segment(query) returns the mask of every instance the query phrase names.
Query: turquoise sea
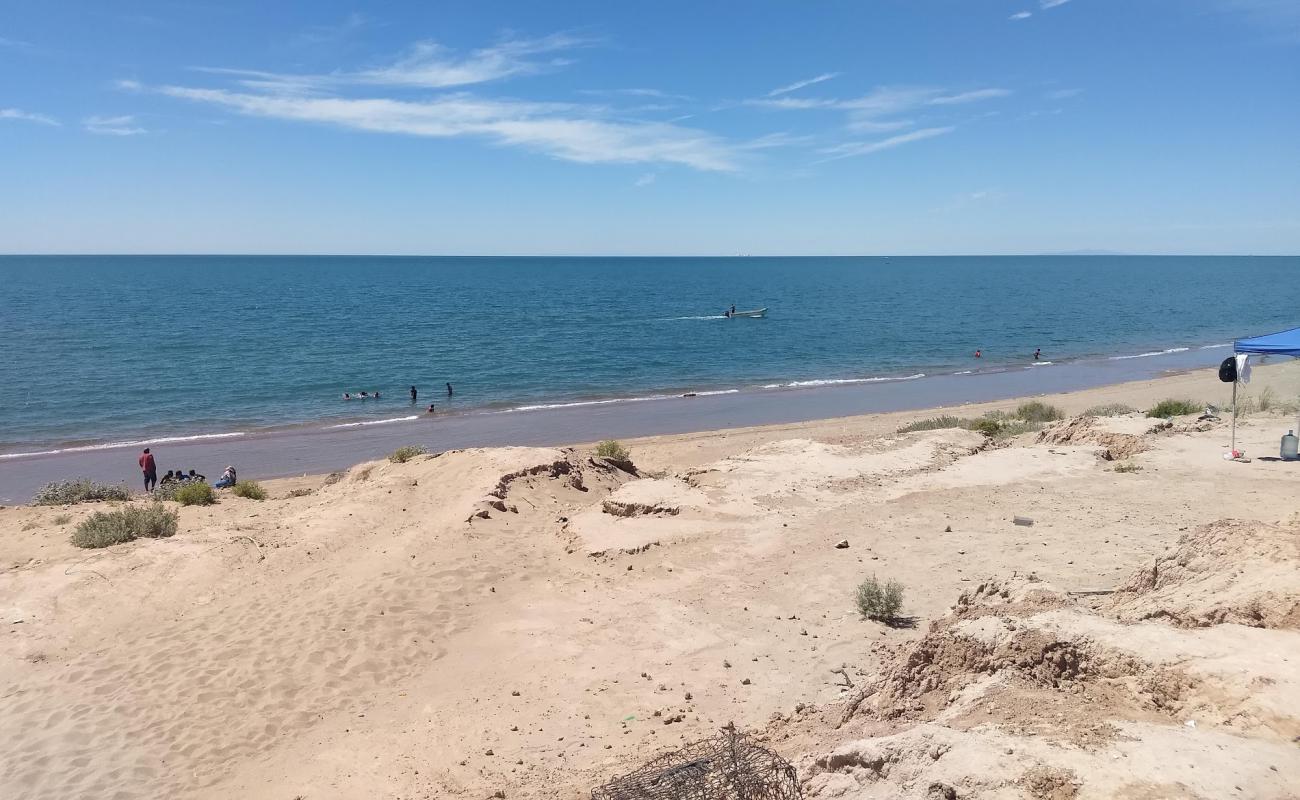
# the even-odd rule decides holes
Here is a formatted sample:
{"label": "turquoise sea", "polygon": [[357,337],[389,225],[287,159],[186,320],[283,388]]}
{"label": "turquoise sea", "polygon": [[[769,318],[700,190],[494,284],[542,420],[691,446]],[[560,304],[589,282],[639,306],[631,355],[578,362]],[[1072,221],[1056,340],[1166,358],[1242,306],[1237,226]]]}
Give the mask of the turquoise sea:
{"label": "turquoise sea", "polygon": [[[1223,344],[1238,336],[1295,326],[1300,258],[1099,256],[822,258],[456,258],[189,256],[0,256],[0,384],[8,400],[0,406],[0,455],[77,448],[104,443],[246,433],[287,426],[326,427],[402,419],[436,401],[440,415],[632,400],[688,392],[771,392],[794,386],[831,385],[1026,368],[1038,347],[1047,366],[1094,359],[1142,358]],[[720,312],[733,303],[741,309],[769,307],[766,319],[725,319]],[[343,402],[343,392],[380,391],[382,400]],[[421,401],[413,408],[407,392],[415,384]]]}

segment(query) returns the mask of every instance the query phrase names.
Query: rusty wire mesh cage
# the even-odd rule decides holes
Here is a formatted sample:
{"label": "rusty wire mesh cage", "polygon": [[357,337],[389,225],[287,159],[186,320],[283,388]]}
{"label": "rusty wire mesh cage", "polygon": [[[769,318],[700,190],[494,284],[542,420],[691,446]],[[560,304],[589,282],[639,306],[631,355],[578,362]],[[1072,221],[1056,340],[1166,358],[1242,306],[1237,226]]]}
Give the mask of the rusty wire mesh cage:
{"label": "rusty wire mesh cage", "polygon": [[758,745],[750,738],[728,726],[717,736],[689,745],[682,749],[656,758],[634,771],[592,791],[592,800],[792,800],[802,797],[795,769],[777,754]]}

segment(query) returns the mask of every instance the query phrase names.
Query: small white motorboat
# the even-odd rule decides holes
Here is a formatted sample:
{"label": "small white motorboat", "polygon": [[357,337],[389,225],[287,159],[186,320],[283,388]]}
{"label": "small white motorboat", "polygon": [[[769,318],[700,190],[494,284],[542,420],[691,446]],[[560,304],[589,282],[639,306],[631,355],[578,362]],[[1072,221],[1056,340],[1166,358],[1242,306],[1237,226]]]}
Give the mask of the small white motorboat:
{"label": "small white motorboat", "polygon": [[723,314],[729,318],[761,318],[765,316],[768,309],[765,307],[760,309],[729,311]]}

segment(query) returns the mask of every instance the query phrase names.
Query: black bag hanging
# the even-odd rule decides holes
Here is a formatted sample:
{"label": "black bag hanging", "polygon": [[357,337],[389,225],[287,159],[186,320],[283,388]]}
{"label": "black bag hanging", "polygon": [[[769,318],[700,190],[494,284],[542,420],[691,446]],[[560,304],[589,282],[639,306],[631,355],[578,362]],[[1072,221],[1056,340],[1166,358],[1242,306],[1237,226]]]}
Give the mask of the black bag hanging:
{"label": "black bag hanging", "polygon": [[1220,381],[1230,383],[1236,382],[1237,376],[1236,356],[1232,356],[1227,358],[1220,364],[1218,374]]}

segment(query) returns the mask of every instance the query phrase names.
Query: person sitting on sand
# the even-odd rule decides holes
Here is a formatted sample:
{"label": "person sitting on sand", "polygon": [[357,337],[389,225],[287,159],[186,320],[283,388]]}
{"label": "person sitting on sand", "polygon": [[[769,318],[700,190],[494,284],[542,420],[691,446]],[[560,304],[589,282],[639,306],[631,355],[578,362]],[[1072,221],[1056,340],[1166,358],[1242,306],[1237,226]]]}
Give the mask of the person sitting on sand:
{"label": "person sitting on sand", "polygon": [[195,469],[190,469],[187,477],[189,481],[196,482],[206,482],[206,477],[203,475],[197,473]]}
{"label": "person sitting on sand", "polygon": [[237,481],[235,468],[231,465],[228,465],[223,472],[219,480],[213,484],[214,488],[227,488],[234,485]]}
{"label": "person sitting on sand", "polygon": [[161,485],[167,485],[176,482],[176,477],[173,470],[168,470],[159,483]]}

